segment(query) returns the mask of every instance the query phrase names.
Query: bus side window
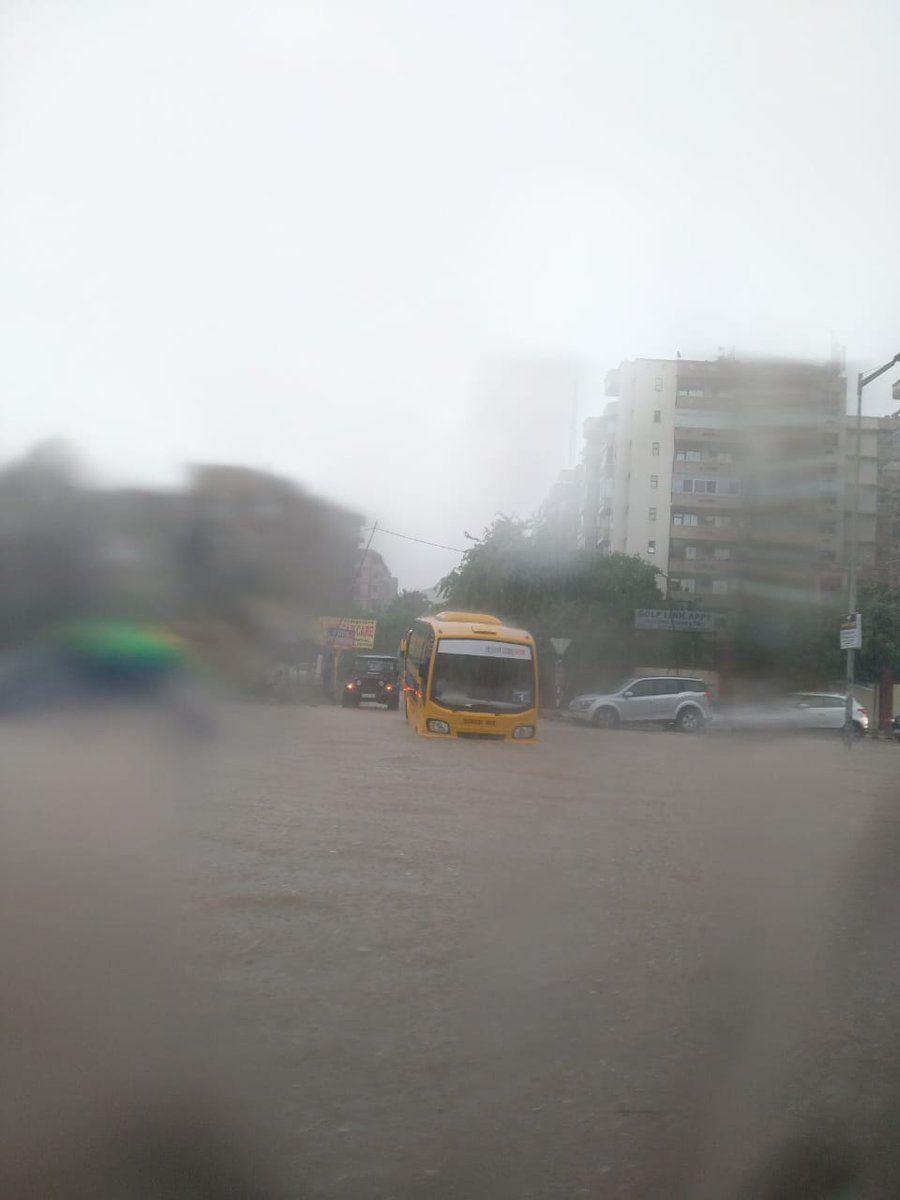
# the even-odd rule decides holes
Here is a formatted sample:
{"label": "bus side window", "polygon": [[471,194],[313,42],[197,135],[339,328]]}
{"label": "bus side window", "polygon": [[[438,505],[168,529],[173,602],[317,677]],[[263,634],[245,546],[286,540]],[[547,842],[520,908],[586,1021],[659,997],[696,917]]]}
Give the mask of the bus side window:
{"label": "bus side window", "polygon": [[420,674],[422,682],[423,693],[427,690],[427,683],[428,669],[434,645],[434,631],[429,628],[428,634],[424,640],[422,656],[420,666]]}
{"label": "bus side window", "polygon": [[407,657],[407,679],[409,686],[414,687],[417,681],[413,672],[421,673],[421,666],[422,652],[425,638],[423,628],[417,625],[412,628],[409,638],[409,645]]}

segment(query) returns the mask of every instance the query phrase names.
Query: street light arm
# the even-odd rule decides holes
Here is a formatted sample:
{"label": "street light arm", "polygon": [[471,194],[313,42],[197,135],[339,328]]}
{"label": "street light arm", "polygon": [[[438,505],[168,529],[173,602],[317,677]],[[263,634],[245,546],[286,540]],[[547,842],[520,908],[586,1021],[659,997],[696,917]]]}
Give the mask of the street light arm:
{"label": "street light arm", "polygon": [[887,363],[867,375],[860,375],[859,382],[860,390],[900,362],[900,352]]}

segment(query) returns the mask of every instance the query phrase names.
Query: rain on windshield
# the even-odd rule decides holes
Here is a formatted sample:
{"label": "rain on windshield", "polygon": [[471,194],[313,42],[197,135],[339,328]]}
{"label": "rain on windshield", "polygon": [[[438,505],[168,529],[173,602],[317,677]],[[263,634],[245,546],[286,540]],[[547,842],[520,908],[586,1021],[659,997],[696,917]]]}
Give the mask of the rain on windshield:
{"label": "rain on windshield", "polygon": [[534,693],[534,666],[530,647],[511,643],[485,642],[472,639],[443,639],[437,646],[431,695],[434,701],[449,709],[484,709],[507,712],[525,711],[532,706]]}

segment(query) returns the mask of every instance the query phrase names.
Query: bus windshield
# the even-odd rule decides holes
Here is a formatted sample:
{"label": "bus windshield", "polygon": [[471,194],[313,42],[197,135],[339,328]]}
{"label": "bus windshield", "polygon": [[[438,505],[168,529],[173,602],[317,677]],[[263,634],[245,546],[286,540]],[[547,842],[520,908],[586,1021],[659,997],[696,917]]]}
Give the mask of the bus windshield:
{"label": "bus windshield", "polygon": [[534,705],[534,668],[531,647],[519,644],[472,639],[441,639],[434,662],[431,697],[435,703],[452,710],[494,712],[498,713],[527,711]]}

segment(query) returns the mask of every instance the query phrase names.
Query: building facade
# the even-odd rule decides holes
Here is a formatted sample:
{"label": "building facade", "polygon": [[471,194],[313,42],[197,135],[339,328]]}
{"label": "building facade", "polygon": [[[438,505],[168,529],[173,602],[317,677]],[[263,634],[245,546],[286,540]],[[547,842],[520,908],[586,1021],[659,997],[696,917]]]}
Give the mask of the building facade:
{"label": "building facade", "polygon": [[[613,398],[602,416],[585,423],[581,544],[605,552],[636,554],[659,568],[661,590],[672,598],[694,597],[705,605],[727,606],[739,595],[777,604],[821,599],[844,588],[852,506],[856,443],[846,416],[846,382],[840,364],[774,360],[740,361],[725,357],[712,360],[636,360],[624,362],[607,376],[607,395]],[[859,565],[863,572],[875,569],[879,421],[864,422],[860,471]]]}
{"label": "building facade", "polygon": [[364,552],[359,566],[354,589],[354,603],[366,612],[377,612],[386,607],[398,594],[398,581],[391,574],[381,554],[369,548]]}
{"label": "building facade", "polygon": [[538,518],[545,536],[561,551],[573,550],[579,545],[583,487],[583,466],[567,468],[560,471],[538,513]]}

